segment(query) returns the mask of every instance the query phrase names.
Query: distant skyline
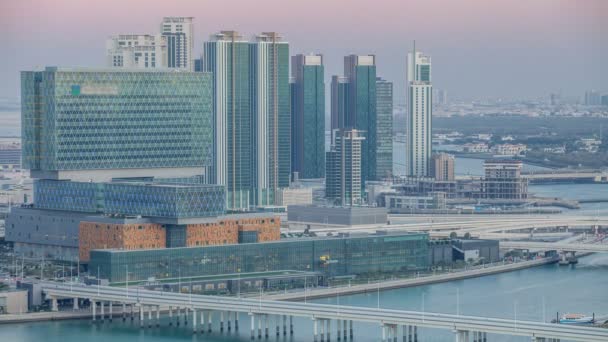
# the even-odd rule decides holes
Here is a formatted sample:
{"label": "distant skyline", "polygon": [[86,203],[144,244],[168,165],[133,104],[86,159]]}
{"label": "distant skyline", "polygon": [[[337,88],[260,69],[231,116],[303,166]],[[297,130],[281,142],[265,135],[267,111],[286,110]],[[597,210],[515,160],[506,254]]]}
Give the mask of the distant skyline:
{"label": "distant skyline", "polygon": [[373,54],[377,56],[378,75],[395,83],[395,103],[400,104],[405,97],[406,56],[415,38],[417,48],[434,59],[433,81],[435,89],[445,89],[451,98],[526,98],[546,96],[551,92],[561,92],[566,95],[583,97],[585,90],[594,89],[608,93],[608,0],[508,0],[419,1],[397,0],[312,0],[304,1],[266,0],[249,1],[187,0],[164,1],[124,0],[87,1],[67,0],[20,0],[1,2],[0,7],[0,44],[3,54],[0,70],[0,97],[17,98],[20,94],[19,71],[52,66],[74,66],[103,67],[105,63],[105,41],[111,35],[130,33],[159,33],[162,16],[194,16],[194,51],[196,56],[201,55],[203,42],[213,33],[223,30],[238,30],[247,37],[263,31],[279,31],[290,44],[290,55],[314,52],[323,54],[326,67],[326,88],[333,74],[342,75],[343,56],[350,54]]}

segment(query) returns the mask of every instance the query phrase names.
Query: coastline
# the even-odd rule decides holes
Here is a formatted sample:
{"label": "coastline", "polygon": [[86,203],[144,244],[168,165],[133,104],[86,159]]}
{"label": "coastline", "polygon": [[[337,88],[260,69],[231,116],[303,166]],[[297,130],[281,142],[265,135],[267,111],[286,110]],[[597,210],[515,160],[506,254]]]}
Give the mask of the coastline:
{"label": "coastline", "polygon": [[[456,272],[410,279],[402,279],[385,281],[377,283],[354,285],[349,287],[329,288],[323,288],[306,291],[308,293],[300,292],[273,294],[266,295],[262,297],[267,300],[296,301],[303,301],[306,299],[318,299],[332,297],[338,295],[348,295],[373,292],[380,290],[387,290],[411,287],[479,277],[501,273],[505,273],[513,271],[555,263],[559,260],[558,256],[489,267],[483,267],[470,270]],[[33,313],[0,315],[0,325],[33,322],[62,320],[83,319],[92,318],[92,312],[89,308],[76,311],[69,310],[54,312],[39,312]],[[122,315],[122,307],[115,307],[113,311],[112,316],[120,319]],[[160,312],[167,312],[167,308],[161,308]]]}

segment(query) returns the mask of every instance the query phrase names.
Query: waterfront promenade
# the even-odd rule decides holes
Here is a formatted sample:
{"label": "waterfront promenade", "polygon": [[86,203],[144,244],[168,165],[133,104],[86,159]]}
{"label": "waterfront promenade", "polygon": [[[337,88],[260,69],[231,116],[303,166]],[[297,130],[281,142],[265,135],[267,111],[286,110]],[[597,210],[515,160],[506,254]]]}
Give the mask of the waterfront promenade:
{"label": "waterfront promenade", "polygon": [[473,278],[489,275],[519,270],[532,267],[540,266],[557,262],[560,258],[556,256],[552,257],[513,263],[498,263],[476,266],[453,272],[405,279],[385,280],[372,283],[329,288],[310,288],[305,291],[301,291],[273,294],[266,294],[263,299],[294,301],[305,301],[309,299],[314,299],[381,291],[385,290],[418,286],[464,279]]}

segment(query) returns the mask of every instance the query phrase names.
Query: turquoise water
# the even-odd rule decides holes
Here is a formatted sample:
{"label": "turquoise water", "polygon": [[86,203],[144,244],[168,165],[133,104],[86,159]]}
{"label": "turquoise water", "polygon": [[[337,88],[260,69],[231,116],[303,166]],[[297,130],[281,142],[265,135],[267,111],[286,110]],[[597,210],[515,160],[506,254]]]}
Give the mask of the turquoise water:
{"label": "turquoise water", "polygon": [[[385,291],[378,293],[354,295],[339,298],[340,305],[377,307],[379,298],[381,308],[386,308],[454,313],[511,319],[542,321],[548,321],[556,316],[556,312],[572,312],[608,314],[608,254],[600,254],[582,258],[577,266],[566,266],[550,265],[497,275],[418,287]],[[159,341],[249,341],[249,335],[247,315],[240,315],[240,332],[223,335],[216,331],[210,335],[192,335],[190,327],[169,327],[164,319],[161,328],[139,329],[137,321],[124,323],[118,318],[112,324],[94,325],[88,320],[79,320],[6,325],[0,325],[0,341],[96,342],[109,341],[117,342],[138,341],[154,342]],[[295,319],[295,334],[293,338],[275,338],[272,323],[270,341],[282,340],[298,342],[312,341],[312,322],[308,319]],[[380,330],[377,325],[355,323],[355,341],[379,341]],[[447,330],[419,329],[420,341],[453,341],[453,335]],[[487,335],[490,341],[510,342],[529,341],[529,339],[497,335]],[[317,302],[337,304],[338,298],[317,300]],[[336,336],[333,330],[333,342]]]}

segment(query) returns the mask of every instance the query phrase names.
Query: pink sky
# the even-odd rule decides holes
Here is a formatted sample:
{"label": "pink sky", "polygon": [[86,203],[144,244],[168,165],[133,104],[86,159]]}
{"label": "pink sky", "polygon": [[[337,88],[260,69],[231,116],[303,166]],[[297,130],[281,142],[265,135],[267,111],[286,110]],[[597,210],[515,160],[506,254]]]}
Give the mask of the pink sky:
{"label": "pink sky", "polygon": [[157,33],[162,16],[195,16],[195,52],[200,54],[202,43],[211,33],[224,29],[236,29],[248,36],[261,31],[277,31],[282,33],[290,43],[291,53],[320,52],[326,56],[326,78],[342,72],[342,56],[351,53],[373,53],[377,55],[379,75],[395,83],[396,101],[400,101],[404,82],[405,56],[414,38],[419,48],[433,57],[434,87],[444,89],[456,96],[539,96],[561,90],[566,94],[581,95],[584,90],[594,88],[608,93],[608,0],[436,0],[416,1],[394,0],[240,0],[236,1],[194,0],[149,1],[139,0],[11,0],[0,3],[0,44],[3,52],[0,67],[0,97],[15,97],[19,95],[19,71],[47,65],[78,66],[103,66],[106,36],[123,33]]}

